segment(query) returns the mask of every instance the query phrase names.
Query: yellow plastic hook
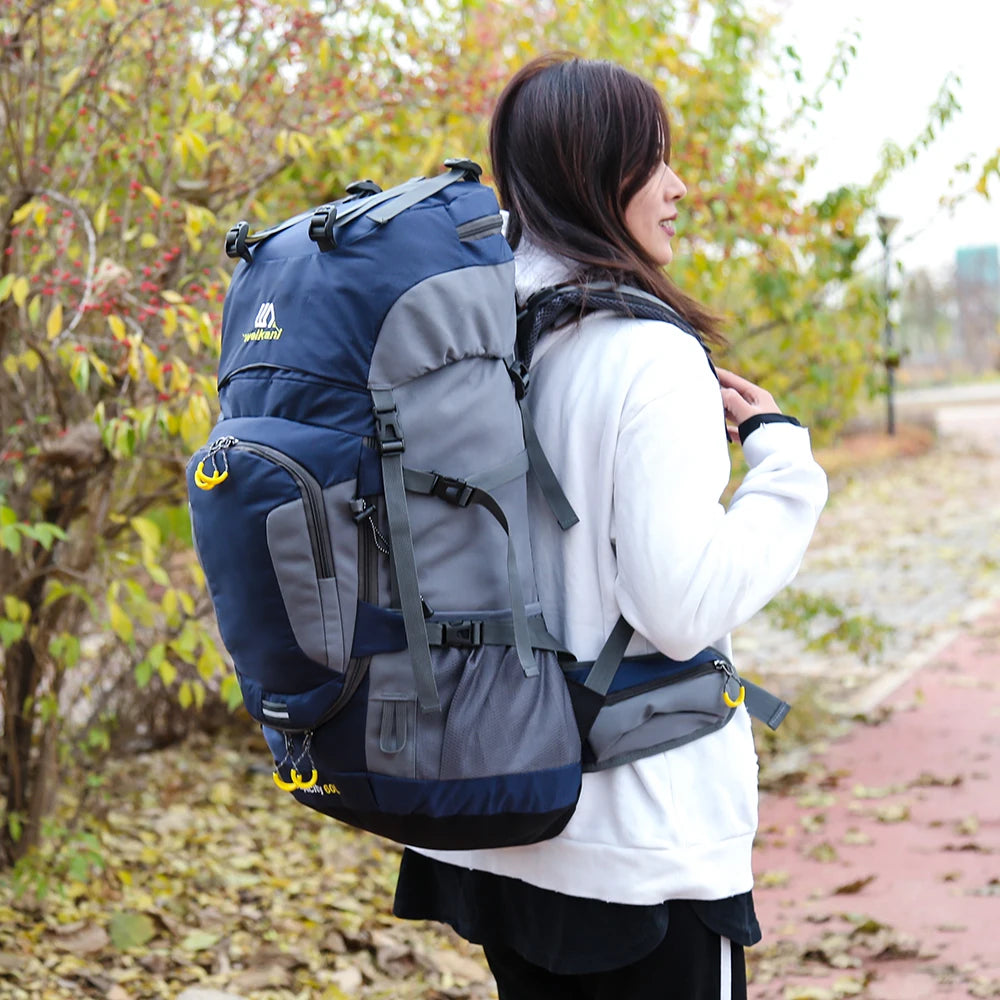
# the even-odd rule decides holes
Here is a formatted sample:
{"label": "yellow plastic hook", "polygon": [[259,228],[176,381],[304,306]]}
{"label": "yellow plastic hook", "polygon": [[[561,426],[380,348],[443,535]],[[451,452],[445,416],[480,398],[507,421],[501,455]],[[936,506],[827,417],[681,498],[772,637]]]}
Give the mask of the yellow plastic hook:
{"label": "yellow plastic hook", "polygon": [[318,780],[318,771],[313,767],[309,780],[304,782],[298,771],[293,768],[291,772],[291,776],[296,788],[305,790],[314,787]]}
{"label": "yellow plastic hook", "polygon": [[277,771],[273,771],[272,775],[274,782],[279,789],[286,791],[292,792],[300,785],[296,779],[298,773],[292,770],[292,782],[285,782]]}
{"label": "yellow plastic hook", "polygon": [[723,699],[726,705],[730,708],[736,708],[744,702],[745,698],[745,686],[741,684],[738,697],[735,701],[730,697],[727,690],[723,689]]}
{"label": "yellow plastic hook", "polygon": [[211,476],[207,476],[204,472],[204,459],[197,466],[194,476],[195,483],[200,489],[208,491],[213,489],[227,479],[228,475],[228,468],[220,472],[217,469]]}

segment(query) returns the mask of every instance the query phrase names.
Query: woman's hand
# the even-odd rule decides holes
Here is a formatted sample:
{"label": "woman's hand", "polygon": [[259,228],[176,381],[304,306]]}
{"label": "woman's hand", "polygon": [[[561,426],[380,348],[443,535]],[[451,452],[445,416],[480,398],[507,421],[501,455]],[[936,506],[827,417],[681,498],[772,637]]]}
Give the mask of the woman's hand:
{"label": "woman's hand", "polygon": [[782,412],[770,393],[746,379],[724,369],[717,368],[727,425],[727,432],[730,440],[738,441],[738,426],[755,415]]}

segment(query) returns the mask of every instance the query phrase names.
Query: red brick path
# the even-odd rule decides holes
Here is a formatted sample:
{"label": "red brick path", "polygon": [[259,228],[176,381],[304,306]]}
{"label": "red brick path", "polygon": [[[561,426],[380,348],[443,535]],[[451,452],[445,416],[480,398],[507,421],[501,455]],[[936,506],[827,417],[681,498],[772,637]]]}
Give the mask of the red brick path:
{"label": "red brick path", "polygon": [[817,757],[811,778],[784,794],[766,793],[761,802],[761,832],[756,856],[757,904],[765,939],[750,955],[753,1000],[830,1000],[853,996],[883,1000],[1000,997],[1000,612],[1000,608],[940,652],[881,706],[890,710],[879,724],[860,723]]}

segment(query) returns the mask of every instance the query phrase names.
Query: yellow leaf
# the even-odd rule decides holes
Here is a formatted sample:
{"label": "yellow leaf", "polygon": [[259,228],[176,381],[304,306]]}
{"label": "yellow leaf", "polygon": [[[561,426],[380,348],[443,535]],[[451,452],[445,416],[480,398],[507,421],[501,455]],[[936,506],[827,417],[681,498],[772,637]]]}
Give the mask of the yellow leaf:
{"label": "yellow leaf", "polygon": [[62,330],[63,320],[63,309],[61,303],[57,302],[49,315],[46,326],[47,338],[51,341],[55,339]]}
{"label": "yellow leaf", "polygon": [[132,527],[146,545],[153,549],[158,549],[161,543],[162,537],[160,529],[154,522],[147,518],[136,516],[131,518],[130,523]]}
{"label": "yellow leaf", "polygon": [[83,71],[83,66],[76,66],[71,69],[61,78],[59,87],[60,97],[65,97],[79,79]]}
{"label": "yellow leaf", "polygon": [[11,224],[15,226],[18,225],[29,217],[35,206],[34,202],[28,202],[15,211],[11,218]]}
{"label": "yellow leaf", "polygon": [[209,431],[211,423],[211,416],[207,401],[203,396],[195,395],[190,398],[187,406],[180,416],[180,432],[186,444],[193,445],[206,437]]}
{"label": "yellow leaf", "polygon": [[95,356],[91,358],[92,365],[102,382],[108,385],[112,385],[114,381],[111,375],[107,364],[101,359]]}
{"label": "yellow leaf", "polygon": [[163,290],[160,295],[164,300],[173,304],[178,304],[183,303],[184,299],[180,294],[172,290]]}
{"label": "yellow leaf", "polygon": [[116,315],[108,315],[108,323],[115,339],[120,340],[124,339],[126,335],[126,327],[124,321]]}
{"label": "yellow leaf", "polygon": [[14,281],[11,292],[11,296],[18,307],[23,307],[30,291],[30,284],[27,278],[23,276],[19,276]]}
{"label": "yellow leaf", "polygon": [[182,708],[186,709],[190,707],[193,701],[193,696],[190,683],[185,680],[181,685],[178,694],[178,700]]}
{"label": "yellow leaf", "polygon": [[164,660],[159,665],[158,672],[165,686],[171,686],[177,676],[177,669],[170,661]]}
{"label": "yellow leaf", "polygon": [[178,324],[177,313],[173,308],[168,308],[162,311],[163,327],[163,333],[166,338],[171,338],[176,331]]}
{"label": "yellow leaf", "polygon": [[149,201],[157,208],[161,207],[162,203],[162,198],[158,191],[147,185],[142,188],[143,192]]}
{"label": "yellow leaf", "polygon": [[107,16],[113,19],[118,17],[119,12],[116,0],[100,0],[100,4],[101,8]]}
{"label": "yellow leaf", "polygon": [[109,618],[112,629],[120,638],[129,643],[133,638],[134,632],[132,622],[120,605],[116,602],[109,603]]}
{"label": "yellow leaf", "polygon": [[158,359],[152,350],[146,345],[142,343],[141,348],[143,359],[144,371],[149,382],[159,391],[163,392],[163,376],[162,367]]}
{"label": "yellow leaf", "polygon": [[104,200],[99,206],[94,216],[93,223],[95,230],[98,235],[103,235],[107,224],[108,203]]}
{"label": "yellow leaf", "polygon": [[141,247],[145,249],[149,249],[158,245],[159,241],[155,234],[147,232],[141,235],[139,242]]}
{"label": "yellow leaf", "polygon": [[189,73],[187,79],[187,91],[193,97],[200,99],[204,96],[204,83],[200,74],[196,69],[192,69]]}

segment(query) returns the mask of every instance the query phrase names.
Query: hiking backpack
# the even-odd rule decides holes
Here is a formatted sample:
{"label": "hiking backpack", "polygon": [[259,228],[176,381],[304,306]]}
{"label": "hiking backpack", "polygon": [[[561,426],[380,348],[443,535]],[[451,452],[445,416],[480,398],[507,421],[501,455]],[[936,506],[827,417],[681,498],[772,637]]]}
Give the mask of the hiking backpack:
{"label": "hiking backpack", "polygon": [[534,298],[521,316],[519,346],[513,263],[495,196],[472,161],[453,160],[445,173],[382,191],[368,180],[351,186],[346,196],[255,235],[243,221],[227,234],[226,253],[238,259],[224,306],[218,382],[221,417],[186,469],[193,533],[219,624],[249,715],[260,724],[275,762],[274,782],[298,801],[344,822],[410,845],[449,849],[520,845],[553,837],[569,822],[580,792],[582,771],[607,767],[685,742],[725,725],[735,710],[740,682],[728,661],[713,649],[684,664],[647,656],[618,669],[632,630],[622,619],[595,663],[577,664],[546,630],[538,602],[529,547],[526,473],[530,470],[563,529],[577,521],[538,445],[525,401],[533,340],[567,316],[598,308],[682,323],[662,302],[635,290],[560,288]]}
{"label": "hiking backpack", "polygon": [[351,187],[348,196],[252,237],[242,222],[227,236],[227,253],[239,258],[224,305],[218,382],[221,416],[207,443],[188,463],[188,485],[195,543],[248,713],[260,724],[276,762],[275,781],[302,803],[358,827],[413,845],[446,848],[526,843],[552,836],[569,820],[581,788],[581,744],[555,641],[544,628],[534,583],[528,536],[525,445],[520,408],[511,376],[515,334],[514,265],[494,193],[478,181],[479,167],[468,161],[447,161],[448,172],[382,191],[368,181]]}

